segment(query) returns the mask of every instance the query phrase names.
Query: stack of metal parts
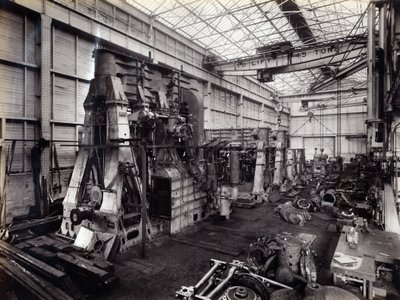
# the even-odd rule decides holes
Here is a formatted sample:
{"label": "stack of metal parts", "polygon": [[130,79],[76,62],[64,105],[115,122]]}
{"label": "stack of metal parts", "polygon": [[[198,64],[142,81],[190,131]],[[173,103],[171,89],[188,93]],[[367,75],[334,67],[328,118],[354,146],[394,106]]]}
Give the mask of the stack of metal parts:
{"label": "stack of metal parts", "polygon": [[358,217],[366,219],[370,222],[378,225],[382,225],[382,214],[383,174],[379,167],[379,163],[361,158],[352,159],[350,164],[343,166],[343,159],[339,157],[328,160],[328,168],[324,168],[325,155],[322,153],[315,156],[314,167],[318,165],[321,172],[321,165],[323,172],[314,173],[314,177],[307,181],[313,186],[308,195],[304,192],[293,191],[286,196],[294,197],[293,201],[287,202],[278,206],[275,211],[287,222],[294,224],[304,225],[305,221],[311,219],[312,213],[321,211],[332,217],[337,218],[340,223],[352,225]]}
{"label": "stack of metal parts", "polygon": [[215,300],[213,299],[224,300],[250,299],[259,300],[267,300],[269,294],[268,287],[273,286],[280,288],[284,288],[291,289],[291,287],[285,285],[254,273],[248,265],[242,262],[235,260],[229,263],[222,261],[211,259],[210,262],[211,269],[193,286],[183,286],[176,292],[175,297],[180,299],[189,300],[199,299],[208,300]]}
{"label": "stack of metal parts", "polygon": [[317,278],[316,268],[313,255],[309,247],[309,244],[305,244],[301,239],[290,234],[286,233],[273,236],[265,236],[250,244],[247,263],[254,268],[259,275],[274,279],[287,285],[293,286],[297,284],[310,283],[315,283]]}
{"label": "stack of metal parts", "polygon": [[279,282],[257,274],[252,267],[245,263],[235,260],[229,263],[222,261],[211,259],[210,262],[211,269],[193,286],[182,286],[175,294],[175,298],[187,300],[244,300],[269,300],[267,299],[281,300],[322,299],[320,300],[330,299],[355,300],[359,299],[351,293],[339,288],[330,286],[322,286],[316,283],[309,283],[300,289],[295,289]]}
{"label": "stack of metal parts", "polygon": [[[110,288],[118,284],[119,279],[114,275],[114,265],[105,260],[102,250],[103,244],[97,244],[95,251],[89,251],[75,246],[72,240],[68,240],[60,236],[48,232],[53,231],[54,226],[59,226],[61,218],[57,216],[11,225],[1,234],[0,247],[0,267],[12,280],[10,284],[5,286],[1,282],[0,293],[0,298],[13,295],[19,299],[85,299],[85,294],[106,288]],[[42,236],[35,233],[42,232]]]}

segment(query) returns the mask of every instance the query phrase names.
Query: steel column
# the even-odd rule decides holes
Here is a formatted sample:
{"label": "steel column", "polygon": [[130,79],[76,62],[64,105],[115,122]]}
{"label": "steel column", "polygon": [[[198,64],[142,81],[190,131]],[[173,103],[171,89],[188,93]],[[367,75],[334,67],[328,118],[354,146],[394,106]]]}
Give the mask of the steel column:
{"label": "steel column", "polygon": [[[52,42],[51,33],[52,33],[51,28],[52,19],[48,16],[42,13],[41,18],[41,137],[47,140],[51,140],[51,126],[50,122],[51,116],[51,103],[52,99],[51,94],[51,69],[52,51],[51,40]],[[47,183],[50,173],[50,163],[51,159],[50,150],[47,146],[42,152],[41,157],[41,176]],[[46,206],[42,200],[40,203],[40,213],[41,217],[44,217],[45,213],[44,209]],[[41,186],[42,190],[47,189],[47,186]],[[43,200],[47,202],[47,199]]]}
{"label": "steel column", "polygon": [[372,147],[373,140],[375,136],[375,126],[373,122],[371,122],[375,119],[376,101],[376,71],[375,30],[375,4],[371,1],[370,6],[368,13],[368,42],[367,46],[368,62],[367,60],[368,68],[368,81],[367,104],[367,137],[368,135],[367,144],[367,152],[369,153]]}
{"label": "steel column", "polygon": [[264,115],[265,111],[265,107],[263,103],[262,102],[260,106],[259,117],[259,127],[263,127],[264,120],[265,114]]}
{"label": "steel column", "polygon": [[[387,12],[387,4],[383,3],[379,8],[379,46],[383,51],[383,67],[379,76],[382,76],[381,80],[382,86],[379,86],[379,89],[383,89],[380,94],[383,97],[378,99],[383,103],[379,103],[378,107],[380,107],[382,111],[379,117],[383,119],[385,118],[385,109],[387,105],[387,92],[390,91],[390,81],[388,82],[387,74],[387,70],[390,69],[388,65],[387,56],[387,18],[386,20]],[[383,132],[384,137],[383,138],[384,142],[383,143],[383,151],[385,154],[389,146],[387,141],[389,137],[388,130],[386,130],[386,124],[383,124],[384,127]]]}
{"label": "steel column", "polygon": [[6,119],[4,118],[0,118],[0,228],[1,228],[5,227],[6,223],[6,200],[5,193],[7,180],[6,171],[6,146],[5,142],[6,126]]}
{"label": "steel column", "polygon": [[212,102],[211,95],[211,83],[212,82],[208,81],[203,85],[203,91],[204,113],[204,128],[207,129],[211,129],[212,124],[211,119],[211,100]]}
{"label": "steel column", "polygon": [[240,113],[239,118],[240,128],[244,128],[244,117],[243,119],[244,112],[244,103],[243,94],[240,94],[239,99]]}

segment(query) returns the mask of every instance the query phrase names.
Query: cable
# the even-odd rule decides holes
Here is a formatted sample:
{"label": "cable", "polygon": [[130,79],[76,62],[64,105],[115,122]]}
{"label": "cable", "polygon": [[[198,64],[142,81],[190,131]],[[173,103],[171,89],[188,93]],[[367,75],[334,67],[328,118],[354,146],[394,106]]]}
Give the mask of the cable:
{"label": "cable", "polygon": [[[350,38],[353,31],[358,31],[356,30],[360,27],[362,19],[364,18],[370,6],[370,4],[369,3],[366,9],[360,17],[356,23],[350,31],[348,35],[342,40],[338,47],[340,49],[349,38]],[[351,52],[347,52],[347,55],[345,54],[339,64],[340,65],[349,54]],[[321,78],[322,74],[322,71],[318,76],[316,83]],[[332,56],[328,63],[326,64],[328,65],[330,64],[335,56]],[[360,36],[365,36],[366,34],[366,32],[365,32]],[[360,54],[361,52],[362,48],[361,50],[360,48]],[[348,48],[350,45],[349,43]]]}

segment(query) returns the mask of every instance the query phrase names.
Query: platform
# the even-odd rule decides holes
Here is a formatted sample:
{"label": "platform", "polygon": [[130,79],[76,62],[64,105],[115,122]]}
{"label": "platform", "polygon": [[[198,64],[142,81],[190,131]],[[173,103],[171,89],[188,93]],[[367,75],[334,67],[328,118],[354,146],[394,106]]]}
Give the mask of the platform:
{"label": "platform", "polygon": [[331,270],[335,281],[338,276],[345,276],[346,279],[355,281],[362,280],[364,297],[368,295],[368,299],[372,299],[372,283],[376,280],[375,269],[376,263],[387,263],[392,264],[400,260],[400,238],[397,234],[375,230],[369,230],[369,233],[364,234],[360,233],[359,240],[359,244],[357,248],[353,249],[349,247],[346,241],[346,232],[352,227],[344,226],[341,233],[334,255],[331,262]]}

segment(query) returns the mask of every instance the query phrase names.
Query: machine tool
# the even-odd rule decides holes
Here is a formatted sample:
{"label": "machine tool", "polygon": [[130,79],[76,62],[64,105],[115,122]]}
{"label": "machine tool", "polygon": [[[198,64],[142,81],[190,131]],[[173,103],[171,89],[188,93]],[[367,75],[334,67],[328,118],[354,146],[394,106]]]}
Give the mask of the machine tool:
{"label": "machine tool", "polygon": [[[109,251],[112,243],[123,251],[147,236],[153,235],[155,230],[170,233],[174,233],[209,215],[210,211],[206,192],[201,189],[204,173],[198,162],[195,146],[193,125],[189,121],[191,115],[196,114],[193,95],[183,89],[180,83],[180,73],[176,70],[162,69],[164,76],[153,81],[151,69],[157,67],[147,58],[104,48],[99,48],[94,51],[95,65],[95,77],[91,81],[89,92],[84,103],[85,113],[83,135],[75,165],[63,205],[63,219],[60,233],[75,239],[76,243],[90,250],[99,239]],[[142,177],[149,188],[149,198],[142,190]],[[145,215],[141,206],[145,206]],[[152,222],[158,227],[152,227]]]}
{"label": "machine tool", "polygon": [[141,205],[148,205],[142,201],[142,183],[139,177],[139,168],[132,146],[129,117],[130,104],[128,100],[125,80],[133,79],[128,74],[133,70],[139,74],[141,67],[137,59],[119,55],[105,49],[98,49],[94,51],[95,61],[95,77],[91,81],[89,92],[84,103],[85,113],[83,136],[66,196],[63,202],[63,219],[60,231],[65,235],[76,239],[83,226],[86,230],[82,230],[81,235],[85,232],[91,236],[103,234],[108,234],[105,239],[113,239],[117,237],[120,241],[120,249],[123,250],[140,240],[143,234],[141,224],[142,220],[140,210]]}

